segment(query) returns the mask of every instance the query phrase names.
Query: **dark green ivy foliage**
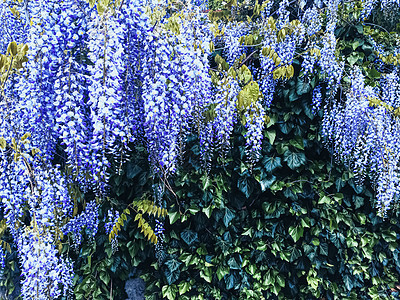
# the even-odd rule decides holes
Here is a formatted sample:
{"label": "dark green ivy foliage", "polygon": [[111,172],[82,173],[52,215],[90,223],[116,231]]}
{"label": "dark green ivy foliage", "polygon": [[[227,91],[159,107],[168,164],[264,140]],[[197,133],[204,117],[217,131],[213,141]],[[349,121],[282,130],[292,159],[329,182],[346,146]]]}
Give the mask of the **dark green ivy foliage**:
{"label": "dark green ivy foliage", "polygon": [[[195,137],[189,140],[184,165],[170,182],[173,192],[168,192],[165,199],[170,212],[166,222],[165,258],[157,262],[154,249],[138,231],[130,216],[119,237],[119,250],[113,255],[106,235],[99,235],[94,243],[80,251],[76,267],[78,284],[75,291],[76,299],[119,299],[124,299],[123,283],[127,278],[141,276],[146,282],[148,299],[301,299],[348,299],[395,298],[395,293],[390,292],[397,282],[400,271],[400,247],[397,242],[400,237],[399,210],[393,210],[386,220],[377,217],[373,202],[374,192],[368,183],[360,187],[346,168],[332,162],[332,157],[322,144],[318,132],[319,118],[313,116],[310,110],[310,99],[313,86],[298,78],[283,85],[270,114],[272,120],[265,132],[262,158],[255,167],[249,168],[246,161],[241,126],[237,127],[232,150],[224,160],[218,158],[209,174],[204,173],[199,156],[199,147]],[[121,210],[144,193],[151,193],[152,180],[146,166],[146,153],[136,148],[134,159],[127,165],[123,174],[113,178],[114,204]]]}

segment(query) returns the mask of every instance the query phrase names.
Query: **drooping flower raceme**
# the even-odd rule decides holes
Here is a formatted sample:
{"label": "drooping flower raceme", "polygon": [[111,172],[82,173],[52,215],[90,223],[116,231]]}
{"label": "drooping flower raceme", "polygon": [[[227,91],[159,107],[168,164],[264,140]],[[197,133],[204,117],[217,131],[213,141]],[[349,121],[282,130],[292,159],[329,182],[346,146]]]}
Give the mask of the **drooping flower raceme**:
{"label": "drooping flower raceme", "polygon": [[[127,124],[123,95],[123,76],[125,71],[123,42],[124,38],[125,25],[121,21],[120,17],[106,14],[101,17],[93,12],[93,18],[88,35],[90,36],[89,47],[89,58],[95,63],[89,70],[91,75],[90,80],[88,105],[91,107],[90,114],[90,118],[93,129],[93,135],[90,142],[92,167],[91,168],[95,181],[106,182],[108,177],[108,168],[111,166],[106,154],[112,155],[116,158],[125,151],[130,134],[125,124]],[[102,184],[99,189],[105,189]]]}
{"label": "drooping flower raceme", "polygon": [[[381,91],[365,85],[363,76],[360,70],[356,69],[352,73],[350,90],[346,93],[346,101],[344,105],[336,104],[330,109],[325,109],[323,125],[323,132],[328,142],[334,146],[335,156],[350,166],[361,183],[368,175],[377,186],[377,206],[381,214],[385,215],[391,204],[400,194],[400,174],[399,170],[400,154],[399,144],[400,139],[399,120],[388,109],[381,105],[379,101],[387,100],[387,104],[391,105],[399,101],[393,96],[397,94],[398,81],[392,74],[382,78],[381,86],[386,89]],[[380,94],[387,97],[379,100]],[[392,88],[388,88],[388,84],[392,84]]]}
{"label": "drooping flower raceme", "polygon": [[[21,263],[21,271],[23,276],[21,292],[25,299],[36,299],[40,300],[55,299],[63,295],[65,296],[68,287],[72,286],[73,271],[71,261],[58,257],[58,252],[53,243],[51,235],[45,232],[41,232],[36,226],[31,228],[27,228],[18,241],[19,256]],[[63,292],[62,287],[66,287]]]}

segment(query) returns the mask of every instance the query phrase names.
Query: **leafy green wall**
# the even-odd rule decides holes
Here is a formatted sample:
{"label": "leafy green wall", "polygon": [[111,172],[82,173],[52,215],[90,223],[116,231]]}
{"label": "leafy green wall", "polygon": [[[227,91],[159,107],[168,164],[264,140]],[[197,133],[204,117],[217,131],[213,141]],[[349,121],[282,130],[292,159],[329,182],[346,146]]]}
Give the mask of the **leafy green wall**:
{"label": "leafy green wall", "polygon": [[[199,147],[195,138],[191,139],[184,160],[185,164],[170,182],[174,194],[168,192],[164,198],[170,214],[166,220],[166,233],[164,257],[157,261],[154,249],[138,231],[132,215],[128,219],[119,237],[120,249],[113,254],[106,235],[101,235],[80,253],[76,268],[80,276],[75,292],[78,299],[109,299],[110,291],[116,299],[123,299],[123,281],[131,277],[141,276],[146,282],[148,299],[316,299],[389,299],[397,296],[389,290],[399,281],[400,267],[400,247],[397,242],[400,237],[399,210],[394,211],[384,220],[377,216],[373,203],[374,193],[369,184],[358,186],[351,174],[344,166],[336,165],[323,145],[318,134],[319,118],[312,115],[310,108],[312,84],[304,83],[301,78],[289,82],[282,87],[270,114],[272,120],[266,130],[261,161],[254,167],[249,169],[244,154],[244,143],[240,127],[237,127],[232,150],[224,159],[217,158],[210,173],[204,173],[199,156]],[[151,195],[152,180],[146,167],[146,156],[142,149],[136,149],[135,159],[126,166],[125,173],[113,178],[114,203],[121,211],[134,199],[146,194]]]}

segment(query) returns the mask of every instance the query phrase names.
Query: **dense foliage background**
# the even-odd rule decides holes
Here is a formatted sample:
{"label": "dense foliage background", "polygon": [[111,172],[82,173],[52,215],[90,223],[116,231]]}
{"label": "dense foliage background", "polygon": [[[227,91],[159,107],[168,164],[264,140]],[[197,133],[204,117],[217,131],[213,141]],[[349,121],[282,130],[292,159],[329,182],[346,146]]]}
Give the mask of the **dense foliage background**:
{"label": "dense foliage background", "polygon": [[[102,282],[98,284],[93,277],[76,286],[75,295],[84,299],[97,290],[98,299],[107,299],[110,291],[110,281],[113,280],[113,293],[116,298],[125,298],[123,281],[131,277],[141,276],[146,282],[146,296],[150,299],[284,299],[388,299],[397,295],[389,290],[398,284],[400,267],[400,248],[398,244],[400,229],[398,210],[393,210],[385,220],[378,216],[374,205],[375,193],[368,184],[359,186],[347,169],[333,162],[330,153],[322,146],[318,131],[319,118],[313,116],[309,107],[311,86],[298,79],[284,85],[270,116],[275,122],[264,131],[263,152],[259,163],[252,169],[247,168],[240,126],[236,128],[233,149],[229,156],[207,175],[200,167],[199,148],[195,139],[191,140],[184,166],[170,183],[175,196],[168,192],[167,205],[170,209],[166,224],[164,254],[160,261],[155,260],[154,248],[149,245],[138,231],[135,222],[131,219],[126,223],[119,239],[119,250],[112,255],[103,254],[103,248],[110,249],[107,241],[103,247],[99,242],[95,248],[85,248],[87,256],[83,255],[80,272],[90,269],[92,274],[97,271]],[[144,153],[138,149],[134,160],[128,164],[124,175],[114,177],[115,197],[122,208],[151,188]],[[86,259],[91,256],[91,265]]]}
{"label": "dense foliage background", "polygon": [[[158,139],[146,131],[149,126],[147,118],[143,129],[137,129],[141,138],[123,141],[129,146],[117,159],[115,152],[103,154],[104,165],[87,167],[100,179],[97,187],[80,169],[68,168],[72,147],[65,135],[60,135],[51,163],[76,182],[87,183],[90,188],[69,184],[68,191],[74,201],[68,221],[63,223],[64,236],[47,243],[57,250],[57,257],[67,258],[74,263],[71,288],[62,299],[136,299],[143,293],[151,299],[398,299],[400,267],[400,217],[397,188],[382,190],[381,178],[374,173],[387,174],[371,163],[368,176],[357,169],[357,146],[350,154],[325,131],[330,127],[339,134],[347,132],[326,116],[354,92],[367,93],[369,104],[366,111],[385,111],[397,121],[400,112],[394,104],[400,97],[398,77],[393,79],[394,95],[389,93],[387,74],[398,75],[399,9],[396,2],[382,1],[383,10],[373,1],[337,2],[337,24],[332,32],[335,42],[334,55],[343,67],[330,73],[321,65],[305,77],[304,62],[308,57],[299,54],[300,49],[293,46],[292,56],[278,73],[266,73],[267,48],[258,41],[261,35],[258,27],[265,3],[208,2],[195,4],[201,7],[199,20],[209,20],[221,24],[214,27],[216,39],[205,53],[215,94],[245,102],[249,99],[253,104],[236,103],[238,116],[232,124],[232,134],[203,137],[201,130],[187,131],[179,155],[171,154],[166,131],[162,135],[163,150],[156,149]],[[10,212],[4,204],[0,226],[3,261],[0,298],[37,299],[20,291],[30,277],[29,259],[23,259],[20,243],[13,244],[15,235],[6,216]],[[136,2],[130,9],[135,22],[118,23],[118,8],[108,17],[94,19],[122,36],[118,26],[145,32],[145,10],[153,18],[152,29],[169,16],[166,28],[175,34],[186,24],[176,17],[183,3],[174,3],[167,6],[157,5],[141,10]],[[102,41],[97,32],[88,49],[78,44],[72,48],[77,61],[91,67],[71,89],[90,84],[88,99],[96,98],[96,88],[103,88],[96,74],[103,67],[96,60]],[[121,65],[107,65],[104,58],[104,66],[132,78],[132,82],[146,82],[148,86],[126,86],[127,95],[142,92],[149,97],[144,90],[159,87],[147,77],[123,71]],[[299,12],[315,6],[320,13],[330,7],[328,1],[292,1],[287,7],[288,21],[293,22]],[[2,82],[9,84],[2,101],[19,88],[18,73],[3,72]],[[135,52],[145,56],[144,49],[157,48],[157,44],[145,44],[138,35],[128,65],[139,64]],[[86,12],[107,15],[107,7],[115,7],[109,3],[89,1]],[[173,35],[171,49],[185,54],[191,46]],[[209,103],[204,114],[210,124],[223,115],[213,115],[219,103]],[[110,120],[107,143],[119,145],[110,132],[122,129]],[[25,209],[20,228],[33,222],[36,216]],[[228,145],[209,147],[208,141],[222,136]],[[364,83],[380,91],[380,100],[362,85],[358,69]],[[283,40],[297,34],[292,28],[285,34],[281,30],[275,32]],[[19,45],[18,51],[21,68],[28,50]],[[269,7],[273,18],[283,5],[277,2]],[[263,122],[259,129],[263,138],[251,125],[254,118]],[[2,154],[3,175],[7,173],[7,153]],[[6,152],[13,148],[3,139],[0,146]],[[4,5],[16,16],[19,3],[14,6]],[[385,167],[390,164],[391,151],[382,160]],[[326,28],[330,22],[328,9],[323,16]],[[264,96],[265,110],[259,107],[260,94]],[[12,44],[5,57],[14,59]],[[117,62],[118,46],[110,53]],[[166,71],[156,64],[155,75]],[[282,60],[287,45],[281,41]],[[112,80],[110,88],[122,93]],[[82,70],[67,59],[77,73]],[[166,58],[173,68],[173,54]],[[367,13],[369,5],[375,6],[371,14]],[[343,72],[343,78],[335,78],[338,71]],[[268,74],[275,81],[264,82]],[[240,32],[241,24],[246,24],[246,30]],[[360,130],[356,123],[350,131]],[[176,95],[168,95],[171,104]],[[272,62],[279,69],[276,56]],[[22,143],[31,136],[21,136]],[[97,144],[93,151],[103,151]],[[107,176],[107,189],[102,179]],[[36,56],[30,63],[39,63]],[[95,133],[92,140],[101,139]],[[257,94],[252,93],[257,83]]]}

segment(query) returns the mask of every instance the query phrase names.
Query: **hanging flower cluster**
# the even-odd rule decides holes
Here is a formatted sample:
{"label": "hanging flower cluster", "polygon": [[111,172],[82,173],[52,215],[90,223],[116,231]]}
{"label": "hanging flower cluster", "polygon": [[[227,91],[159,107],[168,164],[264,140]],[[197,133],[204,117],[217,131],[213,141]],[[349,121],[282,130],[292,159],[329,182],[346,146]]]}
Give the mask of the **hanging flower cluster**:
{"label": "hanging flower cluster", "polygon": [[[114,210],[115,209],[110,209],[109,211],[108,209],[105,225],[105,231],[107,235],[112,231],[113,227],[117,222],[120,216],[119,212]],[[117,236],[113,236],[115,237],[111,240],[111,245],[113,253],[117,252],[118,246]]]}
{"label": "hanging flower cluster", "polygon": [[[381,89],[375,89],[365,85],[363,76],[360,70],[356,68],[353,72],[351,79],[351,87],[346,96],[346,103],[343,105],[339,103],[330,108],[326,108],[324,113],[323,132],[328,142],[334,146],[336,156],[351,167],[358,179],[362,182],[366,176],[370,177],[377,187],[377,206],[383,216],[389,208],[392,201],[400,196],[400,174],[399,170],[400,156],[400,150],[398,146],[400,141],[400,124],[398,118],[393,113],[393,104],[397,104],[399,100],[395,95],[399,93],[399,77],[395,74],[389,74],[381,80]],[[385,99],[386,103],[378,99]],[[389,83],[393,86],[388,87]]]}
{"label": "hanging flower cluster", "polygon": [[62,290],[60,287],[68,287],[72,285],[73,274],[72,263],[68,260],[64,260],[58,256],[58,250],[53,246],[51,234],[40,231],[34,228],[27,228],[18,241],[19,255],[21,263],[23,276],[21,292],[25,299],[56,299],[62,295],[66,296],[66,289]]}

